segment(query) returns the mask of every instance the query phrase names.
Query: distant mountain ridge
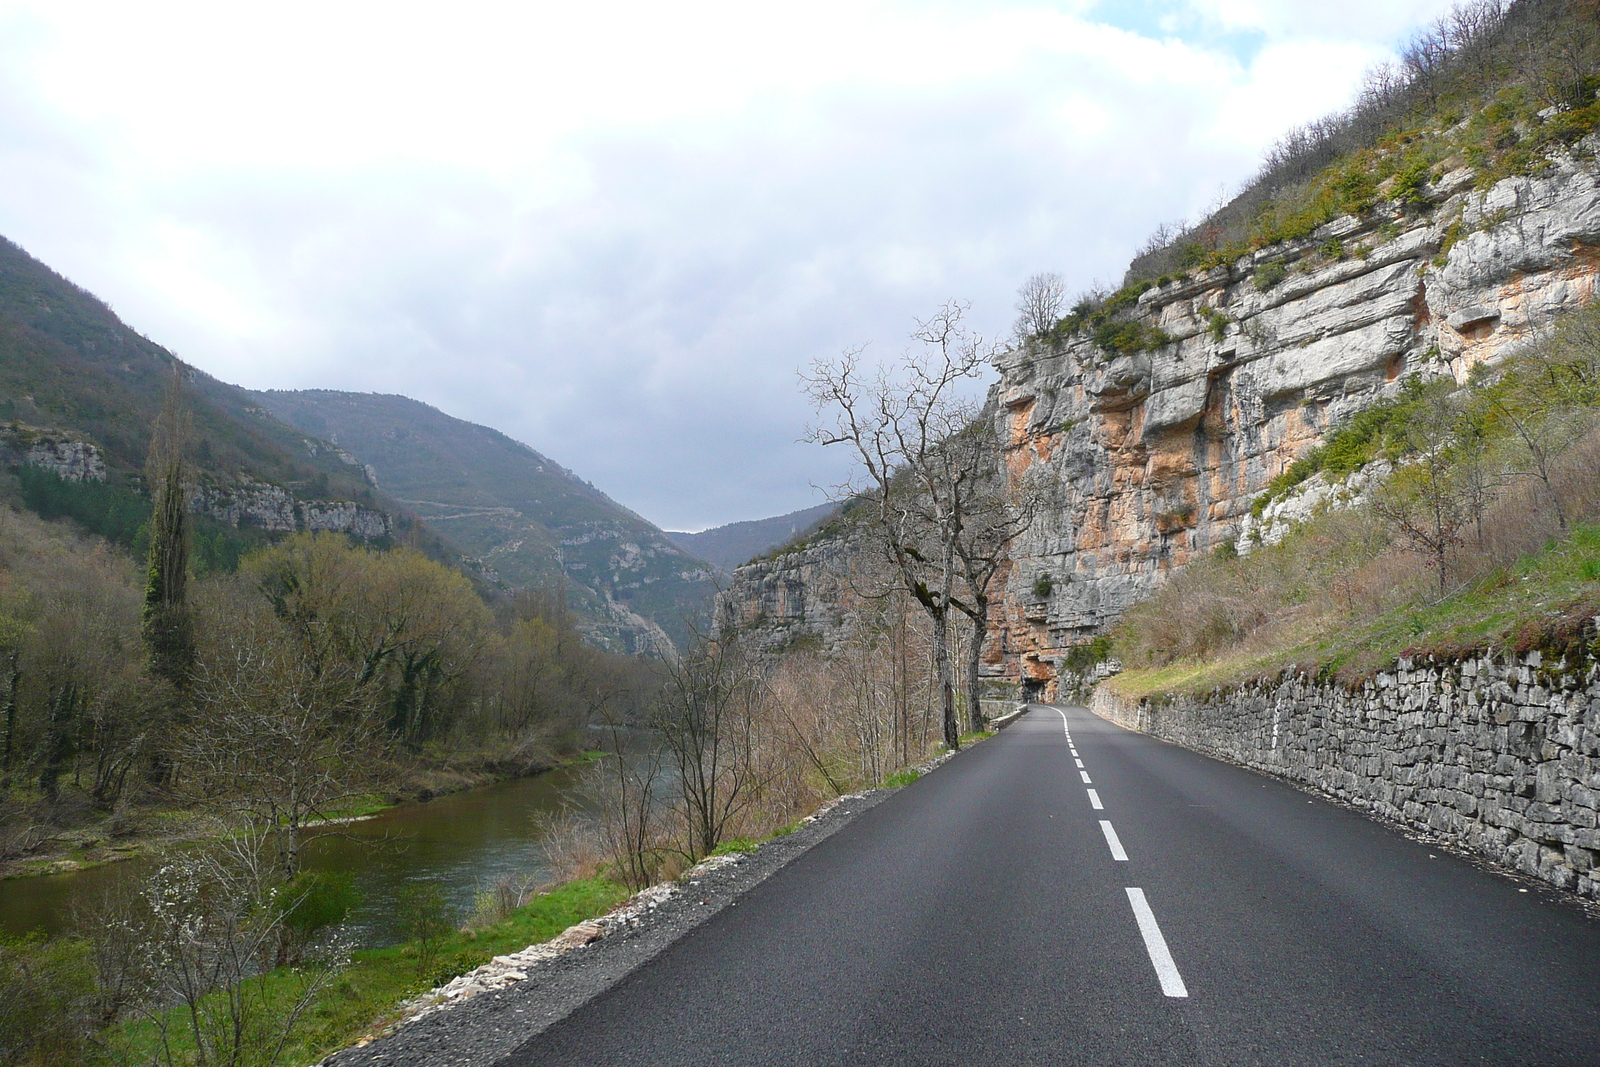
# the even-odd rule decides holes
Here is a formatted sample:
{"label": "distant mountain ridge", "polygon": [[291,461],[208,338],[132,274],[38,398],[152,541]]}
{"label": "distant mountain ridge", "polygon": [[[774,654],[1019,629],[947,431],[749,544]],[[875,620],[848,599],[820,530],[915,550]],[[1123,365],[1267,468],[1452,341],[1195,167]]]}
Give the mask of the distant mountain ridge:
{"label": "distant mountain ridge", "polygon": [[723,572],[730,572],[736,567],[788,542],[818,526],[837,510],[838,504],[826,503],[772,518],[735,522],[696,533],[667,532],[667,536],[687,551],[714,564]]}
{"label": "distant mountain ridge", "polygon": [[257,392],[254,396],[263,407],[300,430],[332,441],[373,470],[380,486],[412,509],[441,534],[512,588],[562,587],[593,641],[620,651],[664,651],[663,637],[681,648],[692,629],[706,621],[715,589],[711,565],[678,545],[662,531],[550,458],[494,429],[459,419],[421,402],[398,395],[317,390]]}

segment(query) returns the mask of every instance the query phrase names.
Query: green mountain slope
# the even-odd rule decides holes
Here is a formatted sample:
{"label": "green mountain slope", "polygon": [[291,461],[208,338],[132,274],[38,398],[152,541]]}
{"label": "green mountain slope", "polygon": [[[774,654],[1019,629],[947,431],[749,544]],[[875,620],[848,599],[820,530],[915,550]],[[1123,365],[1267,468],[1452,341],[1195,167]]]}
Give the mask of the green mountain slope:
{"label": "green mountain slope", "polygon": [[189,380],[195,430],[195,461],[202,481],[214,484],[260,481],[290,489],[298,499],[347,500],[378,506],[364,473],[329,450],[307,448],[304,434],[271,417],[247,392],[180,364],[171,353],[124,325],[103,302],[43,265],[12,243],[0,237],[0,422],[70,432],[95,444],[104,456],[110,481],[136,483],[146,455],[150,431],[175,363]]}
{"label": "green mountain slope", "polygon": [[725,572],[810,531],[839,509],[837,504],[826,503],[773,518],[735,522],[696,533],[667,532],[667,536],[689,553],[709,561]]}
{"label": "green mountain slope", "polygon": [[303,529],[340,531],[380,543],[401,539],[443,561],[459,557],[405,507],[375,489],[367,471],[348,453],[276,419],[251,393],[194,369],[120,321],[107,305],[0,237],[0,498],[54,518],[66,517],[138,554],[149,505],[141,483],[151,430],[174,372],[182,376],[193,427],[190,450],[197,521],[197,566],[230,568],[250,546]]}
{"label": "green mountain slope", "polygon": [[258,392],[257,401],[284,421],[346,449],[375,470],[379,485],[513,588],[540,587],[563,581],[570,603],[589,619],[590,634],[607,645],[647,650],[652,639],[646,619],[681,646],[690,624],[706,617],[714,590],[710,566],[675,544],[667,535],[547,457],[493,429],[455,418],[405,396],[311,390]]}

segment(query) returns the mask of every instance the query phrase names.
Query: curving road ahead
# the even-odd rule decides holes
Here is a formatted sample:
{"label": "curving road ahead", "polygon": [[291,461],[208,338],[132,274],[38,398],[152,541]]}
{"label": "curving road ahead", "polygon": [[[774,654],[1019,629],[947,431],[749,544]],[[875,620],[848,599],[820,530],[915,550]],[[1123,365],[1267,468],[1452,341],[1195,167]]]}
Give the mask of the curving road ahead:
{"label": "curving road ahead", "polygon": [[1116,727],[1079,708],[1034,707],[1012,727],[872,808],[600,997],[517,1050],[505,1063],[521,1065],[1146,1064],[1600,1064],[1600,924],[1548,889],[1527,888],[1276,781]]}

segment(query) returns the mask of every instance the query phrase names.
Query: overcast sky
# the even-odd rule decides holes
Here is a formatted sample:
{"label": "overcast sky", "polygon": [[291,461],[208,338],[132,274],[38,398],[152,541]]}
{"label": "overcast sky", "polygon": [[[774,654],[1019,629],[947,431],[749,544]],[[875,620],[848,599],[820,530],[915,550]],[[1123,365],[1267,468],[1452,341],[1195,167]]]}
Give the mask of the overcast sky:
{"label": "overcast sky", "polygon": [[108,302],[132,326],[213,375],[254,388],[326,388],[403,393],[526,441],[666,529],[695,529],[807,507],[845,473],[845,456],[798,443],[809,414],[795,372],[813,358],[866,342],[882,357],[900,352],[915,318],[959,297],[982,333],[1007,333],[1017,286],[1034,271],[1059,270],[1073,289],[1119,279],[1131,252],[1160,221],[1193,215],[1252,175],[1263,148],[1290,126],[1346,104],[1364,72],[1449,0],[1129,0],[1046,3],[661,3],[128,3],[0,3],[0,232]]}

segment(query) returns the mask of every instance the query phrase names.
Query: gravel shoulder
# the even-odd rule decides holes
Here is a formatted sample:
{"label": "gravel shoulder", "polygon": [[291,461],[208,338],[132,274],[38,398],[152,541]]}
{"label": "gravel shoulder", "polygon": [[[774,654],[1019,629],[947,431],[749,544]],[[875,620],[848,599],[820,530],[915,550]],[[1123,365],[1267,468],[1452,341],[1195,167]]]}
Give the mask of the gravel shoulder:
{"label": "gravel shoulder", "polygon": [[766,842],[750,853],[713,858],[690,870],[680,881],[649,888],[604,917],[573,927],[555,940],[503,958],[411,1002],[406,1018],[375,1038],[326,1057],[323,1067],[410,1067],[414,1065],[468,1065],[486,1067],[601,994],[725,908],[737,906],[740,896],[889,796],[894,790],[882,789],[846,796],[807,818],[793,833]]}

